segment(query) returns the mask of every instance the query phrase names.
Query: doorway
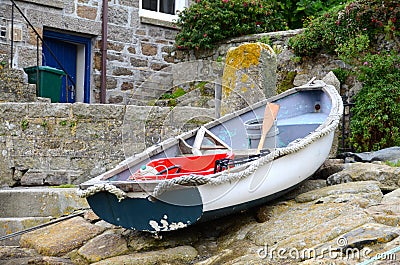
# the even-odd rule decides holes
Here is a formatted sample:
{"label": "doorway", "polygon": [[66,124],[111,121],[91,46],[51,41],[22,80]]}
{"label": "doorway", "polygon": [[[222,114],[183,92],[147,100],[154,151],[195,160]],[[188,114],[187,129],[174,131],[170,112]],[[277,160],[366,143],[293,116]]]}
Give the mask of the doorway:
{"label": "doorway", "polygon": [[[44,29],[43,35],[43,39],[46,45],[43,45],[42,62],[42,66],[48,66],[63,70],[68,74],[68,79],[65,75],[62,79],[61,95],[60,102],[67,103],[81,102],[90,103],[90,85],[91,57],[91,38],[55,31]],[[52,54],[53,53],[57,59],[56,60]]]}

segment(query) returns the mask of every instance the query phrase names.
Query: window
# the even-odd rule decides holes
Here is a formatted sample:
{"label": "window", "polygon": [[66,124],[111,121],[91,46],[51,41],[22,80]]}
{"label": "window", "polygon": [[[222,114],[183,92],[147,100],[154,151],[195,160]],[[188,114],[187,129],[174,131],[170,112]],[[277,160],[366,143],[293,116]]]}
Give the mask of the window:
{"label": "window", "polygon": [[2,26],[0,26],[0,38],[6,38],[6,34],[7,30],[6,32],[6,27]]}
{"label": "window", "polygon": [[179,10],[183,10],[184,7],[188,6],[188,0],[140,0],[140,9],[139,14],[141,18],[147,18],[172,22],[177,19],[177,13]]}

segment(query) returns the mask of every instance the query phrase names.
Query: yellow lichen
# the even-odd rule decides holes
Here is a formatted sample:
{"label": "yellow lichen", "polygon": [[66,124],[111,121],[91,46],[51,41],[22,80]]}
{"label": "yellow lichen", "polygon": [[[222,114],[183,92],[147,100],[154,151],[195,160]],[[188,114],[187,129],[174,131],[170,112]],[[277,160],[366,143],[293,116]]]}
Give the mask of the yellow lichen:
{"label": "yellow lichen", "polygon": [[[263,43],[249,43],[243,44],[235,48],[229,49],[226,58],[226,63],[222,79],[222,92],[224,97],[228,97],[233,90],[234,90],[237,77],[236,75],[238,70],[247,69],[253,66],[257,66],[260,61],[261,51],[266,49],[269,53],[273,53],[273,50],[267,45]],[[248,77],[245,73],[242,77],[242,82],[247,82]]]}
{"label": "yellow lichen", "polygon": [[243,74],[241,80],[242,84],[243,83],[247,82],[248,78],[249,78],[247,74]]}

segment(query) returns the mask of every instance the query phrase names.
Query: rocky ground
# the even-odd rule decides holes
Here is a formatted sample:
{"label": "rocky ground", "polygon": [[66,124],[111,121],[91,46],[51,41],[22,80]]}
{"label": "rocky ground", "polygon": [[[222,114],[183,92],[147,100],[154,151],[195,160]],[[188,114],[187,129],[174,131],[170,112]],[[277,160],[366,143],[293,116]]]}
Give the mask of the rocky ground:
{"label": "rocky ground", "polygon": [[[374,257],[380,259],[371,264],[397,264],[400,260],[400,252],[390,253],[386,251],[400,249],[400,167],[394,167],[378,160],[396,160],[400,154],[398,149],[392,149],[395,157],[384,154],[377,158],[372,154],[356,155],[347,153],[342,159],[328,160],[313,177],[291,193],[266,205],[238,214],[198,225],[182,230],[155,235],[127,230],[112,226],[98,219],[92,212],[88,211],[83,215],[25,234],[21,238],[19,247],[0,247],[0,264],[170,264],[194,264],[198,265],[223,264],[356,264]],[[344,160],[363,161],[343,164]]]}

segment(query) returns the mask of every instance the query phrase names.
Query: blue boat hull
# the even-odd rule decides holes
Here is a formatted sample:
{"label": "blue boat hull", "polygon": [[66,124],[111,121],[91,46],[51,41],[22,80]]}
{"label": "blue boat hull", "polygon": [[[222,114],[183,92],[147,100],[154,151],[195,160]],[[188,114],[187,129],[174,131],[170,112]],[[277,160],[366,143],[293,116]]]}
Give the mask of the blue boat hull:
{"label": "blue boat hull", "polygon": [[203,211],[202,200],[196,187],[189,187],[191,188],[179,189],[166,192],[156,200],[150,200],[147,198],[126,198],[120,201],[113,194],[103,191],[88,197],[87,200],[93,211],[102,219],[112,224],[126,228],[143,231],[157,232],[162,231],[170,231],[185,227],[196,222],[201,218]]}

